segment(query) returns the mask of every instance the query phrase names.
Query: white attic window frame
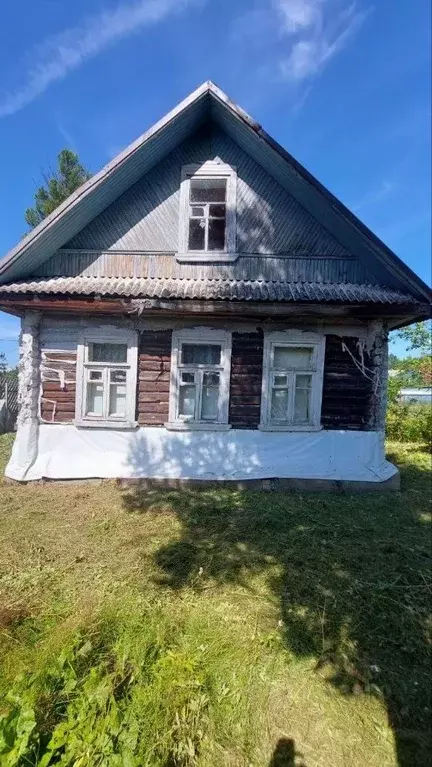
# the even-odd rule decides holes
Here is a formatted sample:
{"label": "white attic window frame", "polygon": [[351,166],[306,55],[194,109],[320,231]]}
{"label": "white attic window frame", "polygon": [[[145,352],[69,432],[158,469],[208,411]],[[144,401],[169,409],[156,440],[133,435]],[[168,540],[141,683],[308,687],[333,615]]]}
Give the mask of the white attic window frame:
{"label": "white attic window frame", "polygon": [[[308,432],[321,430],[322,391],[323,387],[325,351],[325,334],[288,330],[266,333],[264,337],[262,389],[261,402],[261,416],[259,429],[265,431],[303,431]],[[291,367],[285,370],[277,369],[274,364],[274,354],[275,348],[305,348],[310,349],[311,355],[309,364],[303,367]],[[310,376],[309,419],[304,423],[294,422],[296,385],[297,376]],[[277,420],[272,417],[271,411],[272,391],[279,388],[288,390],[287,415],[287,420]],[[275,379],[286,378],[285,383],[281,384]]]}
{"label": "white attic window frame", "polygon": [[[237,172],[235,167],[215,160],[199,164],[189,164],[182,167],[180,193],[179,222],[179,243],[177,257],[178,262],[234,262],[238,256],[236,252],[236,208],[237,186]],[[225,245],[223,250],[189,250],[190,193],[190,183],[192,178],[209,179],[226,179],[226,206]]]}
{"label": "white attic window frame", "polygon": [[[138,332],[119,328],[84,330],[80,336],[77,349],[76,388],[76,411],[75,425],[80,427],[122,429],[129,429],[134,428],[138,425],[136,419],[136,396],[138,357]],[[115,384],[111,380],[111,371],[121,371],[126,373],[125,378],[126,394],[124,415],[109,415],[109,406],[110,386]],[[89,351],[92,343],[99,344],[127,345],[127,353],[125,362],[91,361]],[[87,412],[88,387],[91,382],[91,373],[100,371],[101,375],[99,379],[103,387],[103,413],[99,415]]]}
{"label": "white attic window frame", "polygon": [[[169,406],[169,421],[164,425],[167,429],[177,431],[195,430],[200,431],[226,431],[230,429],[229,420],[229,406],[232,336],[232,332],[204,327],[186,329],[174,330],[172,334],[171,368]],[[219,377],[219,387],[217,411],[217,418],[210,420],[195,417],[200,410],[203,387],[203,378],[205,373],[216,373]],[[220,346],[221,351],[219,364],[195,363],[190,364],[182,362],[182,346],[187,345]],[[196,388],[196,408],[195,415],[186,417],[180,414],[180,387],[185,384],[182,380],[183,373],[193,374]]]}

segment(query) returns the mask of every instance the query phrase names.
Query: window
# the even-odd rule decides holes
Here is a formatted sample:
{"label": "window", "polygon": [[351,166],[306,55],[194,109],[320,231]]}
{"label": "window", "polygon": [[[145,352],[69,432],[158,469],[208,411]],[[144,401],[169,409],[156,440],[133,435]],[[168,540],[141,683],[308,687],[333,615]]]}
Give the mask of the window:
{"label": "window", "polygon": [[135,425],[135,398],[137,367],[137,355],[136,334],[119,331],[108,337],[99,334],[84,336],[78,347],[77,382],[77,425],[93,426],[130,427]]}
{"label": "window", "polygon": [[233,167],[217,162],[210,161],[200,165],[184,166],[182,170],[180,209],[179,250],[177,257],[179,261],[230,261],[236,259],[236,172]]}
{"label": "window", "polygon": [[201,328],[173,332],[172,348],[170,406],[170,420],[166,427],[177,429],[193,428],[200,429],[228,429],[228,409],[231,347],[231,336],[229,332]]}
{"label": "window", "polygon": [[322,388],[324,359],[325,337],[312,333],[287,331],[267,334],[264,344],[264,357],[261,424],[260,428],[272,430],[308,430],[320,428]]}

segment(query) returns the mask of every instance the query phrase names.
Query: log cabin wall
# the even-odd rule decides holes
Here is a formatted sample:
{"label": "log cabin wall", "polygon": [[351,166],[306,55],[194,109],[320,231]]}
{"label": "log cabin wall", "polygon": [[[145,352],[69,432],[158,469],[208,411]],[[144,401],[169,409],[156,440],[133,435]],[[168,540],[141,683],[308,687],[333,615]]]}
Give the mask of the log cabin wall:
{"label": "log cabin wall", "polygon": [[138,372],[137,418],[139,425],[148,426],[161,426],[169,420],[169,400],[172,329],[162,331],[147,331],[141,332],[139,337]]}
{"label": "log cabin wall", "polygon": [[[324,429],[366,430],[376,428],[371,421],[371,409],[373,397],[373,385],[370,372],[371,357],[364,353],[365,375],[355,363],[351,355],[360,363],[361,359],[356,338],[326,335],[326,344],[321,421]],[[76,353],[79,331],[83,324],[78,321],[50,320],[42,328],[40,392],[40,418],[43,423],[73,423],[75,416],[76,380]],[[162,330],[146,330],[139,333],[139,344],[137,390],[137,420],[140,426],[162,426],[169,420],[169,399],[172,329]],[[263,349],[263,331],[254,329],[253,333],[233,331],[232,340],[229,422],[234,429],[257,429],[260,421]],[[343,343],[349,351],[344,350]]]}
{"label": "log cabin wall", "polygon": [[41,355],[41,384],[40,407],[40,418],[42,422],[55,423],[72,423],[75,417],[76,379],[76,363],[77,357],[76,352],[67,350],[57,350],[43,349]]}
{"label": "log cabin wall", "polygon": [[[373,386],[369,369],[370,365],[370,356],[365,352],[363,356],[364,372],[354,363],[353,356],[361,366],[361,356],[357,347],[357,339],[352,337],[341,338],[340,336],[327,335],[325,356],[321,422],[324,429],[366,430],[370,427],[368,422],[369,418]],[[343,343],[347,347],[348,351],[344,350]]]}
{"label": "log cabin wall", "polygon": [[260,421],[261,390],[262,386],[263,348],[263,331],[251,333],[243,333],[233,332],[232,339],[229,421],[233,428],[244,429],[256,429]]}

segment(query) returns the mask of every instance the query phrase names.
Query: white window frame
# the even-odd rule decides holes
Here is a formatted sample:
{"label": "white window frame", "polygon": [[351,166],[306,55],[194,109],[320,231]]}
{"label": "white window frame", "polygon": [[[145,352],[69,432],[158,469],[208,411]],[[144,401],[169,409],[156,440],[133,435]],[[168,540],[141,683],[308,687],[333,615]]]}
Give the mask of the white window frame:
{"label": "white window frame", "polygon": [[[263,365],[263,371],[261,405],[261,420],[259,428],[265,431],[317,431],[321,429],[322,390],[323,386],[325,346],[325,335],[291,330],[267,333],[264,338]],[[296,424],[289,422],[271,421],[271,394],[273,382],[273,375],[278,373],[273,368],[274,347],[288,347],[309,347],[313,350],[311,364],[307,369],[296,371],[288,371],[289,408],[292,412],[294,406],[295,378],[296,374],[312,376],[310,407],[311,416],[309,424]]]}
{"label": "white window frame", "polygon": [[[236,199],[237,173],[235,167],[221,162],[213,161],[208,161],[201,164],[190,164],[182,167],[181,175],[179,221],[179,242],[177,260],[181,262],[231,262],[237,259],[236,246]],[[226,226],[225,247],[223,251],[200,251],[188,249],[189,236],[190,182],[192,178],[225,178],[227,182],[226,195]]]}
{"label": "white window frame", "polygon": [[[84,331],[80,337],[77,350],[76,395],[76,412],[75,425],[83,427],[122,429],[133,428],[137,427],[136,414],[136,400],[138,353],[138,332],[125,330],[121,328],[102,329]],[[126,370],[126,404],[124,417],[113,416],[109,417],[101,416],[86,415],[87,379],[88,370],[98,368],[108,372],[103,373],[105,396],[106,398],[109,385],[107,378],[110,368]],[[90,362],[88,358],[89,347],[90,343],[108,343],[127,344],[127,363]]]}
{"label": "white window frame", "polygon": [[[167,429],[181,431],[186,430],[219,431],[225,431],[231,428],[228,423],[232,336],[232,332],[204,327],[188,329],[174,330],[172,336],[171,369],[169,407],[169,422],[165,424]],[[181,370],[190,367],[181,365],[181,352],[182,344],[203,344],[217,344],[221,346],[221,358],[219,366],[211,366],[212,370],[220,372],[220,381],[218,407],[218,417],[217,421],[196,420],[178,415],[180,380]],[[196,368],[201,376],[208,366],[204,365],[189,366]]]}

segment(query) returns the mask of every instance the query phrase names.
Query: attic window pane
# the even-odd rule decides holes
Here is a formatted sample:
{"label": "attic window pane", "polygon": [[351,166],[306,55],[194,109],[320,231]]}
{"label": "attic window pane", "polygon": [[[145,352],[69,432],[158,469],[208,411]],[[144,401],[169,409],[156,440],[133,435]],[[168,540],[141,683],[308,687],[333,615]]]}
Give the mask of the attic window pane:
{"label": "attic window pane", "polygon": [[225,218],[226,205],[222,204],[210,204],[209,209],[209,213],[210,217],[215,218]]}
{"label": "attic window pane", "polygon": [[204,219],[192,218],[189,223],[189,245],[188,243],[189,250],[198,250],[200,251],[205,249],[205,224]]}
{"label": "attic window pane", "polygon": [[225,219],[215,219],[209,218],[208,245],[208,250],[223,250],[225,245]]}
{"label": "attic window pane", "polygon": [[192,178],[190,182],[190,201],[196,203],[225,202],[226,194],[226,179],[214,178]]}

